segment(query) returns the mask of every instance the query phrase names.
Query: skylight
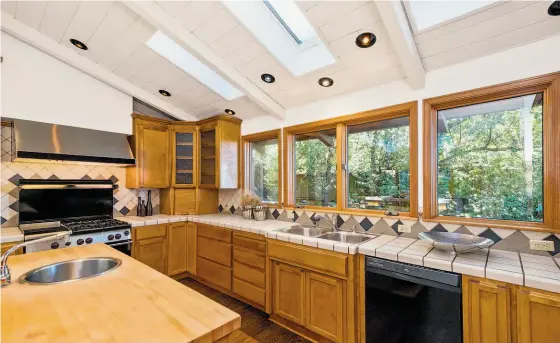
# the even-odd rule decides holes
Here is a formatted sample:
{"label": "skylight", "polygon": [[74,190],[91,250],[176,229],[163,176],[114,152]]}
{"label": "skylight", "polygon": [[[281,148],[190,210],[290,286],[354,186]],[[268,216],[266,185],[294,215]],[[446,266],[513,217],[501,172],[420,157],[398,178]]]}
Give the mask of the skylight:
{"label": "skylight", "polygon": [[492,4],[499,0],[478,0],[474,1],[406,1],[405,5],[407,10],[407,12],[415,31],[420,31],[434,26],[441,23],[468,13]]}
{"label": "skylight", "polygon": [[317,38],[317,34],[312,26],[296,4],[290,0],[264,0],[264,2],[276,17],[282,25],[299,45],[313,38]]}
{"label": "skylight", "polygon": [[215,72],[183,48],[173,40],[160,31],[156,31],[153,35],[146,43],[146,45],[160,55],[198,80],[203,84],[224,98],[229,101],[243,96],[244,94]]}

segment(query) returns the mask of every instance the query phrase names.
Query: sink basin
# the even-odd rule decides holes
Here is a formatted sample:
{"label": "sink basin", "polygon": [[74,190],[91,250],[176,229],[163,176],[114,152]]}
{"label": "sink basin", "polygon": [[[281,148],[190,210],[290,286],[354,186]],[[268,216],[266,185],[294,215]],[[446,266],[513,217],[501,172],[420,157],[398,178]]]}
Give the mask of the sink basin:
{"label": "sink basin", "polygon": [[318,228],[319,227],[309,226],[304,226],[298,225],[289,228],[278,230],[280,232],[310,237],[315,237],[330,231],[330,229]]}
{"label": "sink basin", "polygon": [[122,261],[120,259],[105,257],[99,258],[91,258],[70,260],[48,265],[34,269],[22,275],[19,279],[20,283],[37,284],[51,284],[60,283],[98,276],[116,268],[121,265]]}
{"label": "sink basin", "polygon": [[362,235],[353,233],[337,232],[330,232],[317,236],[316,238],[326,239],[329,240],[352,244],[357,244],[362,243],[369,240],[375,237],[368,235]]}

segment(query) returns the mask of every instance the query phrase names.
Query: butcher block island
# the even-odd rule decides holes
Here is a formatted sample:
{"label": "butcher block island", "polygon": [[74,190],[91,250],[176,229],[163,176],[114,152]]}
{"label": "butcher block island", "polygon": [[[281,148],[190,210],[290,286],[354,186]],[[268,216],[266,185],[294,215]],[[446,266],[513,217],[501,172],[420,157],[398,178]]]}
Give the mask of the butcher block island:
{"label": "butcher block island", "polygon": [[[202,342],[227,341],[227,336],[240,327],[241,319],[238,314],[168,277],[104,244],[96,244],[89,246],[52,250],[10,257],[9,262],[13,283],[1,289],[2,320],[1,339],[2,343],[19,342],[159,342]],[[109,256],[123,261],[119,267],[97,276],[63,283],[42,285],[22,284],[18,280],[22,274],[39,267],[68,260]]]}

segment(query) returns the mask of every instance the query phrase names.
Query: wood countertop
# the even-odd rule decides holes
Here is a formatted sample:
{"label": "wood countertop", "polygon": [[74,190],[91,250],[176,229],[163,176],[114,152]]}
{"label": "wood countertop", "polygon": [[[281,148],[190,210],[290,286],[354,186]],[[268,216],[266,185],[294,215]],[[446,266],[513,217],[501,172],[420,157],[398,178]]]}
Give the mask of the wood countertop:
{"label": "wood countertop", "polygon": [[[58,343],[95,342],[195,342],[200,343],[213,342],[229,334],[240,327],[241,319],[238,314],[174,280],[127,256],[103,244],[52,250],[10,257],[8,262],[12,275],[12,284],[1,289],[1,339],[2,343],[19,342],[54,342]],[[86,279],[51,285],[32,285],[19,283],[18,279],[23,273],[38,267],[62,261],[90,257],[114,257],[122,260],[122,265],[102,275]]]}

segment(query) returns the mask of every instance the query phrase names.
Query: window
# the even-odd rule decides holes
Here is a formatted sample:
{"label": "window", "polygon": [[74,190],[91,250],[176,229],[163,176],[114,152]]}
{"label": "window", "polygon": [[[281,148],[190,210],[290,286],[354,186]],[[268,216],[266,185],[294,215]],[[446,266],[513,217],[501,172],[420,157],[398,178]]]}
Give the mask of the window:
{"label": "window", "polygon": [[543,190],[542,93],[529,95],[457,108],[438,111],[438,214],[448,216],[513,220],[543,222]]}
{"label": "window", "polygon": [[417,101],[383,108],[284,128],[284,175],[285,193],[284,197],[287,207],[297,207],[312,208],[333,212],[382,214],[388,211],[397,212],[402,216],[417,216],[417,193],[418,188],[417,173],[418,165],[416,144],[418,128],[417,123]]}
{"label": "window", "polygon": [[280,152],[280,130],[273,130],[243,137],[244,153],[244,171],[244,185],[246,190],[258,195],[261,201],[270,204],[276,204],[280,203],[279,198],[281,193]]}
{"label": "window", "polygon": [[410,166],[409,117],[402,117],[393,119],[348,126],[348,208],[397,212],[410,212]]}
{"label": "window", "polygon": [[336,161],[336,129],[327,130],[296,135],[295,140],[295,185],[296,205],[311,206],[336,207],[337,202],[336,195],[337,170]]}
{"label": "window", "polygon": [[555,147],[553,132],[559,132],[557,119],[558,98],[555,92],[558,86],[558,74],[539,77],[425,100],[424,110],[426,114],[424,157],[424,208],[425,218],[435,218],[440,221],[460,222],[497,227],[526,229],[535,228],[558,229],[554,214],[558,213],[558,204],[554,194],[557,190],[555,178]]}

